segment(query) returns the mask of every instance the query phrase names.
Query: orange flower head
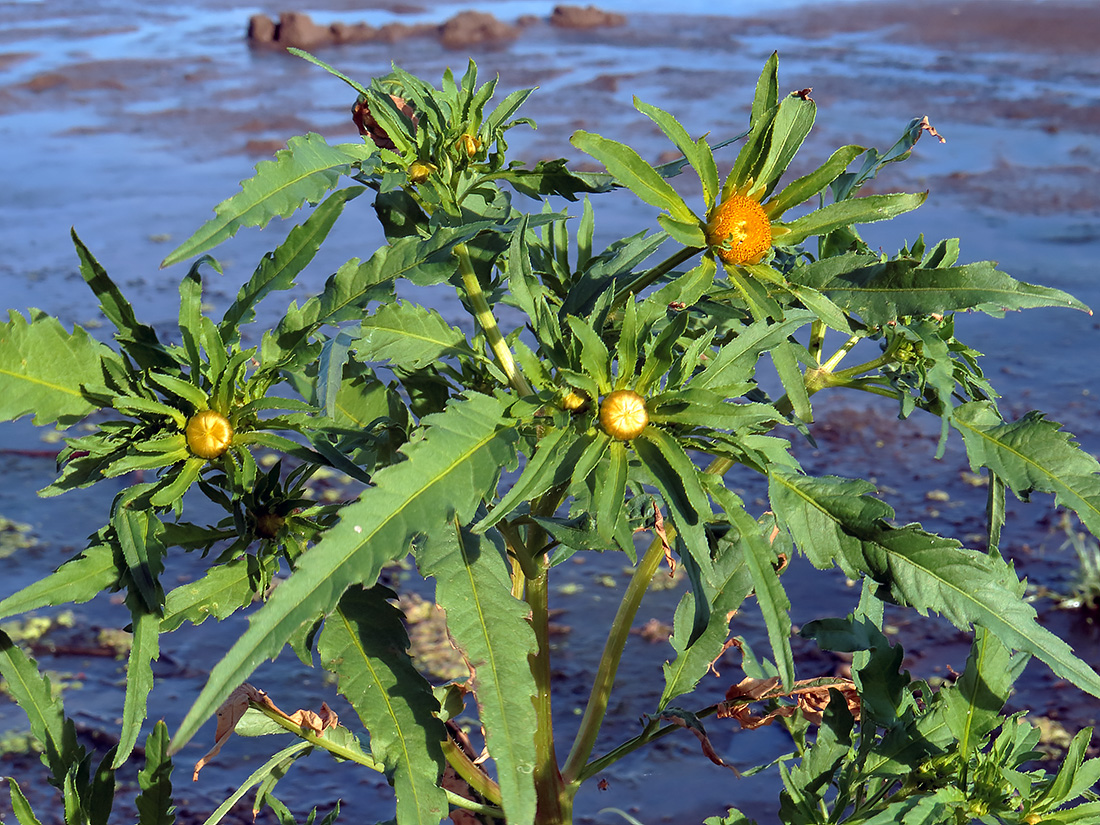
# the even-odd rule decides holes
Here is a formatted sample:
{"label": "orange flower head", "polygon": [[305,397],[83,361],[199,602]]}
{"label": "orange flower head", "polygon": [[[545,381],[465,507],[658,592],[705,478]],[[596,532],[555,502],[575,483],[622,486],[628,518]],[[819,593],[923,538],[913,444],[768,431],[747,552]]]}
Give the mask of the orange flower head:
{"label": "orange flower head", "polygon": [[185,428],[185,438],[188,447],[193,454],[203,459],[215,459],[224,454],[231,444],[233,433],[232,425],[226,417],[213,410],[203,410],[191,417]]}
{"label": "orange flower head", "polygon": [[648,424],[649,420],[644,398],[633,390],[617,390],[606,395],[599,406],[599,423],[605,433],[620,441],[628,441],[638,436]]}
{"label": "orange flower head", "polygon": [[722,202],[712,211],[706,226],[705,234],[708,245],[714,248],[716,254],[724,263],[733,265],[752,264],[760,262],[772,246],[772,229],[770,219],[763,206],[749,195],[734,194]]}

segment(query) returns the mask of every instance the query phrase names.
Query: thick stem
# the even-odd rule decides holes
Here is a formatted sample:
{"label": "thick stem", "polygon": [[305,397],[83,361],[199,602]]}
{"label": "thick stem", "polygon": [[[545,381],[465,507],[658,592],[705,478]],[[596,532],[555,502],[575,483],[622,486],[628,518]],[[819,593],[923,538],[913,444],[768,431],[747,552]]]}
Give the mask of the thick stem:
{"label": "thick stem", "polygon": [[[527,581],[526,601],[531,609],[531,622],[536,637],[537,649],[530,662],[536,689],[534,703],[537,719],[537,727],[535,732],[536,760],[534,779],[538,804],[536,822],[547,824],[569,822],[571,804],[559,771],[553,735],[549,641],[548,572],[544,561],[540,559],[541,574]],[[541,528],[532,528],[531,533],[541,532]]]}
{"label": "thick stem", "polygon": [[563,779],[568,784],[575,784],[593,750],[606,710],[619,663],[634,619],[644,596],[664,556],[664,547],[660,536],[656,535],[636,568],[620,604],[607,639],[590,695],[574,744],[562,770]]}
{"label": "thick stem", "polygon": [[523,397],[535,394],[533,389],[520,371],[502,334],[486,298],[483,288],[470,260],[469,251],[465,243],[455,245],[454,252],[458,260],[459,270],[463,284],[477,320],[485,334],[490,347],[512,387]]}

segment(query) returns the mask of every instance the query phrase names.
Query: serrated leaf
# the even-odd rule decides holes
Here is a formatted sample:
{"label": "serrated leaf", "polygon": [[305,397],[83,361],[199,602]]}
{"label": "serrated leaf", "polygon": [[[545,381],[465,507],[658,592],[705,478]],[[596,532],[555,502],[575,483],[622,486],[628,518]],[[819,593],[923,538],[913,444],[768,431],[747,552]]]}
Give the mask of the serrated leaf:
{"label": "serrated leaf", "polygon": [[327,617],[317,645],[322,665],[338,676],[340,693],[348,699],[370,734],[371,755],[385,766],[396,792],[398,822],[436,825],[448,810],[445,792],[437,785],[444,765],[440,743],[447,735],[435,713],[440,709],[429,685],[414,667],[407,651],[409,643],[401,612],[386,600],[389,592],[376,586],[369,590],[354,587],[345,592],[333,613]]}
{"label": "serrated leaf", "polygon": [[983,738],[1002,723],[1001,711],[1029,656],[1018,654],[1014,656],[989,630],[979,627],[976,631],[963,675],[948,689],[941,692],[940,699],[944,705],[944,719],[958,743],[958,755],[966,761],[974,750],[981,747]]}
{"label": "serrated leaf", "polygon": [[101,592],[118,587],[119,573],[116,564],[114,547],[107,543],[91,544],[79,555],[61,565],[57,570],[0,601],[0,619],[51,605],[87,602]]}
{"label": "serrated leaf", "polygon": [[601,162],[616,179],[643,201],[659,209],[667,211],[675,220],[684,223],[698,223],[698,219],[671,185],[630,147],[595,134],[579,130],[570,138],[573,145]]}
{"label": "serrated leaf", "polygon": [[359,360],[366,362],[385,362],[404,369],[419,369],[443,358],[456,355],[474,359],[485,359],[472,349],[464,333],[446,322],[438,312],[413,303],[397,301],[382,306],[362,320],[360,337],[356,344]]}
{"label": "serrated leaf", "polygon": [[72,333],[67,332],[58,320],[38,310],[31,309],[28,320],[14,310],[9,311],[9,322],[0,325],[0,420],[12,421],[32,412],[34,424],[40,426],[56,422],[63,425],[71,425],[100,407],[85,397],[81,386],[97,386],[103,383],[103,359],[116,357],[109,349],[92,338],[80,326],[74,326]]}
{"label": "serrated leaf", "polygon": [[528,621],[529,606],[511,595],[511,581],[503,550],[488,539],[454,525],[446,534],[432,535],[416,550],[417,562],[422,575],[436,578],[436,602],[446,611],[448,630],[469,664],[481,722],[486,728],[486,744],[497,765],[503,806],[509,823],[529,825],[534,821],[536,805],[534,773],[537,762],[535,735],[538,723],[533,702],[537,690],[528,658],[538,651],[535,633]]}
{"label": "serrated leaf", "polygon": [[814,317],[812,313],[798,310],[788,310],[783,321],[775,323],[760,321],[742,328],[733,340],[722,346],[714,357],[710,358],[705,368],[688,382],[688,387],[718,390],[730,386],[739,386],[752,379],[760,356],[785,340],[799,328],[811,322]]}
{"label": "serrated leaf", "polygon": [[853,160],[866,150],[863,146],[847,145],[836,150],[824,164],[814,171],[791,182],[767,203],[768,212],[772,215],[780,215],[819,193],[842,173]]}
{"label": "serrated leaf", "polygon": [[720,546],[713,563],[715,582],[715,593],[708,607],[710,614],[705,630],[688,646],[695,624],[695,599],[701,595],[688,591],[682,598],[674,614],[673,632],[669,639],[676,658],[663,664],[665,686],[658,704],[658,710],[663,710],[675,698],[693,690],[722,652],[730,634],[729,622],[732,612],[737,610],[752,590],[752,580],[741,546],[728,542]]}
{"label": "serrated leaf", "polygon": [[265,763],[248,777],[205,821],[202,825],[216,825],[251,788],[260,784],[275,771],[281,769],[285,771],[287,763],[306,755],[314,749],[310,742],[300,741],[276,753]]}
{"label": "serrated leaf", "polygon": [[[164,614],[161,620],[161,632],[170,632],[186,622],[198,625],[210,617],[220,621],[237,610],[248,606],[255,596],[257,583],[265,578],[259,562],[253,555],[246,555],[214,567],[198,580],[184,584],[170,591],[165,598]],[[266,563],[269,573],[272,564]]]}
{"label": "serrated leaf", "polygon": [[743,559],[750,573],[757,602],[763,616],[774,658],[784,689],[791,689],[795,681],[794,663],[790,640],[792,626],[790,616],[791,603],[780,581],[775,567],[776,555],[762,533],[763,528],[746,512],[740,498],[725,488],[723,480],[707,475],[707,488],[721,507],[731,526],[739,533]]}
{"label": "serrated leaf", "polygon": [[124,765],[133,750],[147,714],[147,698],[153,687],[152,662],[159,657],[159,633],[160,619],[156,614],[146,611],[143,606],[135,606],[132,613],[132,640],[126,673],[126,688],[119,742],[112,768],[116,769]]}
{"label": "serrated leaf", "polygon": [[8,777],[12,810],[15,816],[20,825],[41,825],[41,823],[35,815],[31,806],[14,778],[15,777]]}
{"label": "serrated leaf", "polygon": [[788,275],[791,281],[814,288],[848,311],[858,315],[868,324],[879,325],[907,316],[921,316],[970,309],[999,313],[1003,311],[1052,306],[1072,308],[1087,312],[1087,307],[1072,296],[1059,290],[1018,281],[997,269],[994,263],[987,261],[953,267],[924,268],[911,258],[881,262],[876,256],[854,253],[824,259],[792,270]]}
{"label": "serrated leaf", "polygon": [[1024,501],[1034,491],[1054,494],[1056,504],[1072,509],[1093,534],[1100,536],[1100,461],[1077,446],[1072,435],[1061,430],[1061,425],[1036,412],[1030,412],[1016,422],[1003,422],[990,402],[970,402],[954,408],[951,424],[962,434],[972,468],[986,467]]}
{"label": "serrated leaf", "polygon": [[775,236],[773,244],[778,247],[796,246],[810,236],[823,235],[838,228],[890,219],[918,208],[926,199],[927,193],[908,194],[903,192],[879,195],[871,195],[832,203],[784,225],[789,233]]}
{"label": "serrated leaf", "polygon": [[154,366],[174,367],[174,361],[163,348],[154,329],[150,326],[139,322],[130,303],[73,229],[71,235],[80,263],[80,271],[84,279],[98,299],[101,311],[117,330],[115,338],[140,367],[147,369]]}
{"label": "serrated leaf", "polygon": [[0,631],[0,675],[6,684],[7,691],[28,718],[31,732],[44,746],[43,762],[49,767],[55,784],[62,785],[72,766],[77,764],[84,758],[84,748],[77,743],[75,729],[71,721],[65,718],[60,699],[53,696],[48,676],[40,674],[34,661],[19,649],[6,634]]}
{"label": "serrated leaf", "polygon": [[816,104],[810,98],[804,98],[792,93],[779,102],[777,110],[771,124],[771,132],[767,155],[756,173],[754,188],[763,187],[763,197],[769,195],[801,146],[813,125],[816,113]]}
{"label": "serrated leaf", "polygon": [[141,792],[134,801],[139,815],[138,825],[172,825],[175,821],[171,781],[172,761],[168,753],[169,734],[164,721],[160,720],[146,739],[145,750],[145,764],[138,774],[138,781]]}
{"label": "serrated leaf", "polygon": [[247,284],[242,286],[233,303],[226,311],[218,327],[223,341],[229,343],[240,325],[252,321],[255,316],[254,306],[272,291],[290,289],[294,284],[294,280],[313,259],[346,204],[364,191],[364,187],[349,187],[333,193],[315,208],[309,218],[289,232],[285,240],[273,251],[265,255]]}
{"label": "serrated leaf", "polygon": [[894,529],[885,522],[894,515],[891,508],[868,495],[874,488],[869,483],[835,478],[809,478],[775,468],[769,475],[769,498],[778,519],[791,533],[800,550],[819,568],[829,568],[835,561],[850,578],[872,577],[880,586],[880,594],[921,611],[935,610],[963,630],[975,624],[990,629],[1007,647],[1030,653],[1048,665],[1052,671],[1093,695],[1100,695],[1100,675],[1075,656],[1067,643],[1037,623],[1035,609],[1021,598],[1023,585],[1003,559],[963,549],[957,542],[924,532],[916,524]]}
{"label": "serrated leaf", "polygon": [[331,147],[320,134],[312,133],[293,137],[288,141],[287,148],[278,151],[274,160],[262,161],[256,165],[256,174],[242,182],[240,192],[221,202],[214,209],[216,215],[167,256],[161,264],[163,268],[207,251],[234,236],[241,227],[264,226],[275,217],[287,217],[307,202],[316,203],[337,184],[340,175],[348,171],[351,163],[366,149],[352,145]]}
{"label": "serrated leaf", "polygon": [[643,102],[635,97],[634,104],[636,108],[656,123],[680,151],[699,176],[702,185],[704,201],[708,207],[715,202],[719,190],[719,177],[713,154],[704,137],[694,142],[684,127],[669,113],[659,108]]}
{"label": "serrated leaf", "polygon": [[467,398],[450,402],[444,412],[425,418],[423,438],[402,448],[407,459],[377,472],[373,478],[374,486],[363,492],[357,501],[342,508],[340,522],[300,559],[297,569],[252,619],[249,627],[213,671],[204,689],[182,723],[172,744],[175,750],[183,746],[237,685],[243,682],[265,658],[274,658],[289,638],[304,623],[331,609],[351,584],[373,585],[384,564],[405,554],[413,537],[440,528],[454,516],[467,521],[495,480],[500,467],[514,462],[514,432],[506,426],[502,401],[475,393]]}

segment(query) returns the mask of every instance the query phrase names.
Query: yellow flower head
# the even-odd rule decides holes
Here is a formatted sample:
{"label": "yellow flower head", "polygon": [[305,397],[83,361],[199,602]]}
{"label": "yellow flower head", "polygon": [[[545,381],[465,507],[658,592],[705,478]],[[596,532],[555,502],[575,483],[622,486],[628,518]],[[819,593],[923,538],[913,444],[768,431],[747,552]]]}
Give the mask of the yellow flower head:
{"label": "yellow flower head", "polygon": [[759,263],[771,248],[773,238],[770,218],[761,203],[748,195],[735,193],[720,203],[709,214],[705,230],[706,242],[715,249],[715,254],[726,264],[738,265]]}
{"label": "yellow flower head", "polygon": [[232,442],[233,432],[232,426],[227,418],[214,410],[202,410],[191,417],[186,426],[185,433],[187,446],[194,455],[206,459],[214,459],[226,452]]}
{"label": "yellow flower head", "polygon": [[620,390],[609,393],[601,402],[599,409],[599,423],[605,433],[620,441],[628,441],[639,435],[648,424],[649,420],[644,398],[632,390]]}

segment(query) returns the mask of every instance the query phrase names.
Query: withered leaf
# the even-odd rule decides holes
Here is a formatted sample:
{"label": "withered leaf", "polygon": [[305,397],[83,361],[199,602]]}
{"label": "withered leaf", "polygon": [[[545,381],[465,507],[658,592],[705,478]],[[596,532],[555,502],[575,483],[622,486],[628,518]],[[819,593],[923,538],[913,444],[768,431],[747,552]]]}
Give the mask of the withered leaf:
{"label": "withered leaf", "polygon": [[[852,680],[839,677],[825,677],[797,681],[791,691],[784,691],[777,676],[767,679],[756,679],[747,677],[727,690],[726,700],[718,705],[717,718],[732,718],[737,720],[743,729],[754,729],[764,725],[769,725],[777,718],[787,718],[800,711],[807,720],[816,725],[821,725],[824,710],[830,702],[830,689],[837,690],[844,698],[853,717],[858,720],[860,715],[860,701],[857,689]],[[761,715],[753,715],[750,704],[784,697],[794,699],[797,704],[778,706]]]}

